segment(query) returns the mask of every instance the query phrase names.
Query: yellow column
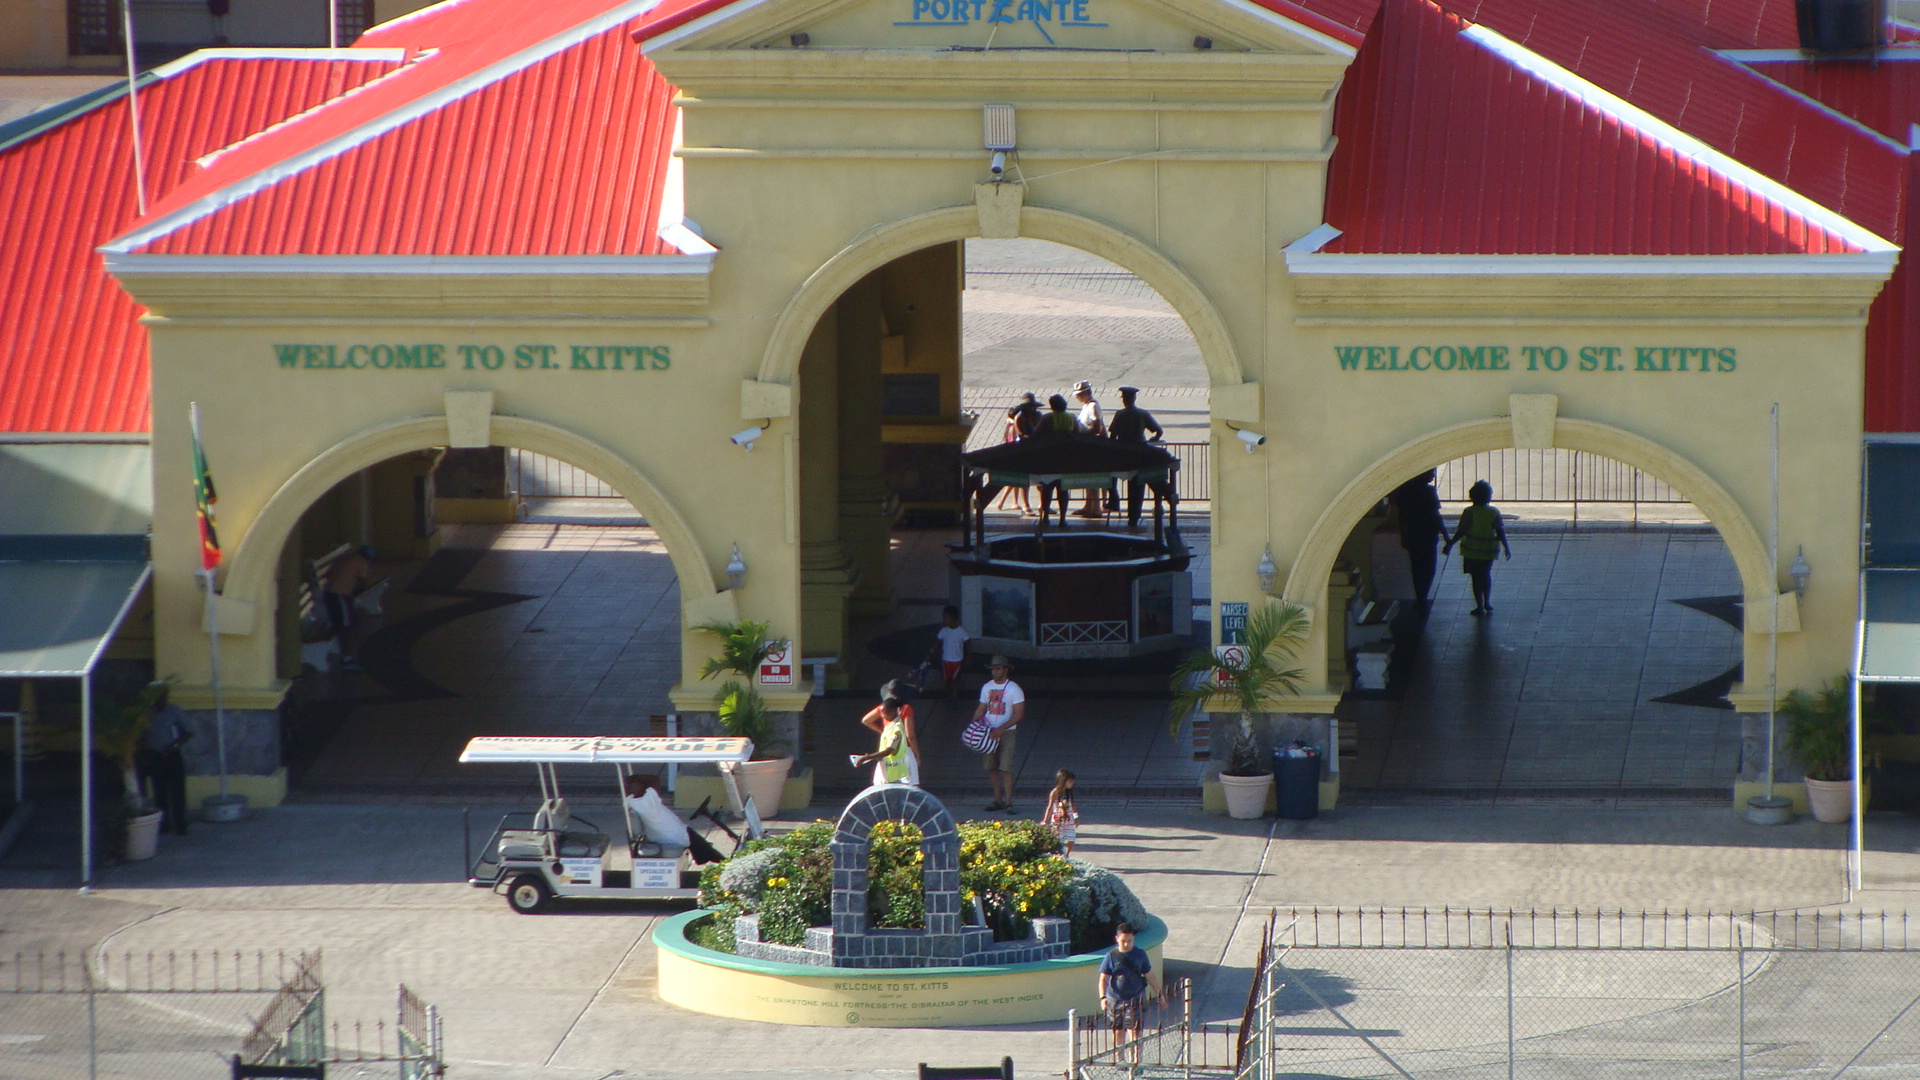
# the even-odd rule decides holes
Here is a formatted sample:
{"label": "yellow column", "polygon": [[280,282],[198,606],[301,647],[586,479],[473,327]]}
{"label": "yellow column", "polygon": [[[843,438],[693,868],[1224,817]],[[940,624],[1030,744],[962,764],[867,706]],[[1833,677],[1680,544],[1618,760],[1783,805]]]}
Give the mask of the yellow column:
{"label": "yellow column", "polygon": [[887,556],[893,519],[882,473],[882,399],[880,377],[882,339],[886,332],[879,275],[875,274],[854,285],[838,300],[839,416],[839,508],[841,542],[858,575],[849,600],[849,615],[860,617],[883,615],[894,608]]}
{"label": "yellow column", "polygon": [[[797,419],[800,442],[800,490],[801,656],[847,656],[847,599],[859,577],[840,540],[839,431],[840,427],[837,311],[829,310],[821,319],[805,349],[799,373],[799,405]],[[845,682],[840,667],[829,678]]]}

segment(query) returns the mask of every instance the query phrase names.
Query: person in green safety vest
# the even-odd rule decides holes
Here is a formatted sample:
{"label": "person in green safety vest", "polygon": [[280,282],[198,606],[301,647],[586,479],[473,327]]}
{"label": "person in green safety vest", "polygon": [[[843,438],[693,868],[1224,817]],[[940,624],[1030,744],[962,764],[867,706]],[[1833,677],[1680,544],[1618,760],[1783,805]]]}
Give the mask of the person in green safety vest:
{"label": "person in green safety vest", "polygon": [[1470,613],[1475,616],[1491,615],[1491,567],[1496,556],[1503,551],[1507,560],[1512,558],[1500,512],[1490,504],[1493,491],[1491,484],[1483,479],[1475,482],[1468,491],[1472,504],[1463,510],[1454,534],[1443,547],[1443,553],[1450,552],[1456,543],[1462,548],[1462,570],[1470,577],[1475,606]]}
{"label": "person in green safety vest", "polygon": [[862,724],[880,735],[879,747],[873,753],[851,757],[856,769],[874,765],[873,784],[902,783],[919,786],[919,748],[912,707],[907,703],[903,684],[898,680],[891,680],[881,688],[881,704],[862,717]]}

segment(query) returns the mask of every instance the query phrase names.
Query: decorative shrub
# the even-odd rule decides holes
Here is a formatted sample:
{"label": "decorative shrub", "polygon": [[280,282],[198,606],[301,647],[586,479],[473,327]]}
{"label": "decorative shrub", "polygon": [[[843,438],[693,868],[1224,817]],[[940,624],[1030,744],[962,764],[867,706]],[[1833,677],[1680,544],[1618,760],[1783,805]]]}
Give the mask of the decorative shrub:
{"label": "decorative shrub", "polygon": [[[971,923],[976,898],[996,941],[1021,939],[1029,934],[1031,917],[1064,916],[1071,920],[1075,951],[1089,951],[1110,943],[1113,925],[1124,919],[1143,921],[1147,913],[1123,882],[1108,870],[1060,857],[1058,839],[1039,822],[994,820],[958,824],[963,922]],[[722,951],[734,951],[733,918],[758,912],[763,941],[803,946],[807,927],[831,925],[832,822],[821,820],[780,836],[752,842],[727,861],[702,870],[700,904],[715,914],[691,930],[695,943]],[[893,821],[877,824],[870,839],[868,909],[873,927],[902,929],[925,927],[922,836],[918,827]]]}

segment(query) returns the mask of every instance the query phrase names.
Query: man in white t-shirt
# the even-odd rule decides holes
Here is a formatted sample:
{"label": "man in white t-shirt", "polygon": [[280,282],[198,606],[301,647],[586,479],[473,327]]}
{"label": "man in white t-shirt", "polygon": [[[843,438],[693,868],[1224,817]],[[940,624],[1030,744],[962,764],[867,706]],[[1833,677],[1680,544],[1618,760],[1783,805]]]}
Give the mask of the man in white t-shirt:
{"label": "man in white t-shirt", "polygon": [[982,755],[984,766],[989,776],[994,798],[985,809],[989,811],[1002,810],[1011,815],[1016,812],[1013,803],[1013,777],[1015,766],[1015,730],[1025,715],[1025,699],[1023,690],[1010,679],[1010,663],[1004,655],[994,655],[990,662],[991,677],[982,687],[974,719],[984,718],[999,740],[996,749]]}
{"label": "man in white t-shirt", "polygon": [[961,626],[959,609],[955,606],[947,605],[943,610],[943,624],[936,634],[937,640],[935,647],[941,659],[943,681],[950,701],[958,701],[958,681],[966,659],[967,647],[970,638],[966,630]]}

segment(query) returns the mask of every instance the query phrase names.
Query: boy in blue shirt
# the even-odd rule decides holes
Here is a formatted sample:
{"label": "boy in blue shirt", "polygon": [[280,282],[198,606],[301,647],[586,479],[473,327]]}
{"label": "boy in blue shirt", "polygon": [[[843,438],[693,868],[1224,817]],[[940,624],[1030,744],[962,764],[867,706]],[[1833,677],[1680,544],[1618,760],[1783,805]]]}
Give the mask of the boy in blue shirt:
{"label": "boy in blue shirt", "polygon": [[1121,922],[1115,929],[1116,947],[1107,954],[1099,967],[1099,991],[1113,1030],[1120,1041],[1134,1040],[1133,1058],[1136,1065],[1141,1057],[1138,1041],[1143,1035],[1143,1006],[1149,999],[1149,988],[1156,997],[1161,991],[1161,980],[1145,950],[1135,947],[1135,929],[1128,922]]}

